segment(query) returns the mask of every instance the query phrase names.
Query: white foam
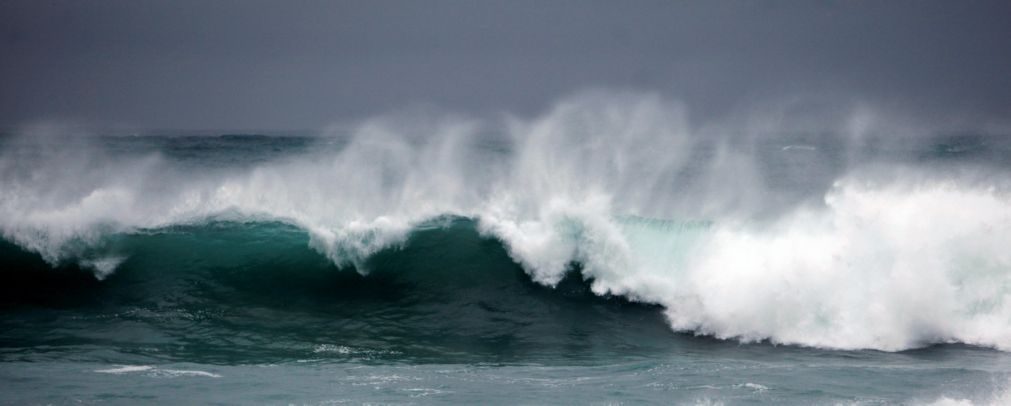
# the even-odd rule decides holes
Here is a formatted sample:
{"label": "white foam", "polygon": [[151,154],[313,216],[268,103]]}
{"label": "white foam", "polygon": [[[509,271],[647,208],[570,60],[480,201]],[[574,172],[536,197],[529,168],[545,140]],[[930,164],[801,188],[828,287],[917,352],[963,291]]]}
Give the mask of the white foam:
{"label": "white foam", "polygon": [[961,398],[954,398],[946,396],[942,396],[930,402],[923,403],[926,405],[931,406],[1003,406],[1011,404],[1011,389],[1006,387],[996,391],[990,395],[977,402],[969,399]]}
{"label": "white foam", "polygon": [[100,280],[103,280],[114,272],[122,262],[126,260],[126,257],[120,256],[109,256],[92,259],[81,259],[80,264],[85,267],[93,270],[96,278]]}
{"label": "white foam", "polygon": [[144,373],[149,376],[156,377],[197,377],[220,378],[221,375],[205,371],[195,370],[162,369],[147,365],[125,365],[115,368],[94,370],[94,372],[99,373],[113,374]]}
{"label": "white foam", "polygon": [[898,350],[941,342],[962,342],[1011,350],[1011,250],[1011,201],[993,190],[947,184],[865,186],[846,178],[826,198],[826,207],[802,209],[770,223],[723,222],[691,231],[656,229],[648,223],[629,223],[613,219],[607,206],[561,205],[558,210],[546,210],[540,219],[520,221],[489,217],[485,229],[506,241],[513,256],[541,282],[556,283],[570,261],[581,262],[595,292],[617,294],[664,305],[673,328],[746,341],[764,340],[829,348]]}
{"label": "white foam", "polygon": [[152,366],[140,365],[127,365],[115,368],[95,370],[94,372],[98,373],[117,374],[122,374],[129,373],[150,371],[155,368]]}
{"label": "white foam", "polygon": [[162,375],[170,377],[186,376],[187,377],[197,377],[220,378],[221,375],[209,372],[197,370],[186,370],[164,369],[158,369],[158,370],[153,371],[159,375]]}
{"label": "white foam", "polygon": [[381,356],[396,355],[401,353],[393,350],[373,349],[347,346],[343,345],[327,344],[321,344],[315,346],[312,351],[314,354],[328,354],[347,355],[366,358],[371,358]]}
{"label": "white foam", "polygon": [[768,391],[769,389],[768,387],[763,385],[749,382],[743,384],[735,385],[735,387],[749,389],[755,392],[759,392],[759,393]]}

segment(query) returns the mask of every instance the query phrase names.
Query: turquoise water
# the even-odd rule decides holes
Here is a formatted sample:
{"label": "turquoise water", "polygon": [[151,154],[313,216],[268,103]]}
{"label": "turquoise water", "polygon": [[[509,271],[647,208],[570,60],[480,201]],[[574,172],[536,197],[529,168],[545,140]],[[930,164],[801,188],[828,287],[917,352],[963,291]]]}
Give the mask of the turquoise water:
{"label": "turquoise water", "polygon": [[[863,255],[858,244],[849,248],[858,268],[819,268],[806,258],[783,259],[777,244],[761,245],[759,272],[790,287],[752,282],[747,272],[717,283],[704,278],[727,269],[725,247],[750,247],[754,241],[811,241],[825,237],[821,229],[795,236],[797,221],[774,223],[820,197],[848,172],[839,145],[772,141],[758,146],[759,169],[769,177],[761,204],[745,216],[739,205],[720,213],[691,210],[669,202],[667,219],[651,215],[665,195],[610,200],[603,216],[577,199],[564,200],[579,208],[553,217],[560,197],[526,200],[539,214],[513,222],[466,192],[475,173],[453,177],[419,164],[397,143],[384,143],[367,161],[396,164],[320,178],[319,172],[346,170],[355,140],[302,137],[231,136],[225,137],[102,137],[55,143],[6,138],[2,161],[4,241],[0,243],[0,386],[0,404],[134,404],[139,402],[251,404],[424,403],[575,404],[918,404],[942,402],[1002,403],[1011,377],[1007,304],[1011,273],[999,246],[1008,231],[1006,200],[942,188],[926,197],[976,204],[987,230],[940,234],[953,251],[934,253],[961,263],[914,263],[927,280],[937,275],[973,300],[952,302],[957,311],[946,313],[868,276],[834,285],[841,278],[868,269],[900,278],[906,249],[883,232],[867,235],[881,242],[873,255]],[[871,145],[861,159],[878,162],[880,155],[913,167],[973,172],[975,183],[1001,184],[1006,156],[983,137],[957,143],[933,141],[896,151]],[[873,325],[876,307],[848,325],[831,317],[850,317],[834,292],[862,292],[862,288],[896,305],[896,320],[921,320],[893,326]],[[502,176],[493,166],[523,147],[481,144],[467,157],[489,155],[472,171]],[[735,279],[756,297],[790,296],[721,310],[736,303],[701,288],[736,288]],[[698,179],[711,148],[703,145],[670,179]],[[829,233],[830,241],[847,241],[854,233],[842,226]],[[796,275],[779,269],[783,261],[812,271]],[[809,327],[803,315],[816,313],[830,319]],[[859,301],[842,303],[856,314],[865,310]],[[424,173],[426,181],[405,181],[411,171]],[[941,286],[924,282],[907,290],[929,290]],[[671,192],[689,202],[711,199]],[[814,204],[813,224],[826,209]],[[877,191],[873,199],[897,198]],[[847,193],[829,194],[847,203]],[[935,247],[929,239],[914,247]]]}

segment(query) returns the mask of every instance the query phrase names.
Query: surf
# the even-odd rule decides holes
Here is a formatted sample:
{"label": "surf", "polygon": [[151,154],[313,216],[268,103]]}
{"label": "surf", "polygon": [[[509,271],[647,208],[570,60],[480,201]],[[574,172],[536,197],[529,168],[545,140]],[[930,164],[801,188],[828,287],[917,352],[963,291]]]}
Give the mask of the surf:
{"label": "surf", "polygon": [[[757,341],[835,349],[905,350],[940,343],[962,343],[1011,350],[1011,258],[1005,249],[1011,241],[1011,204],[1001,161],[966,164],[921,139],[908,140],[907,153],[882,160],[873,141],[874,129],[862,116],[854,147],[833,141],[800,151],[787,147],[817,141],[746,142],[747,138],[718,136],[733,130],[694,127],[681,104],[652,95],[588,93],[563,100],[541,116],[487,121],[445,114],[379,116],[319,138],[249,137],[154,139],[153,145],[100,137],[54,138],[26,136],[5,141],[0,159],[0,230],[6,240],[39,257],[49,267],[80,267],[107,281],[122,277],[123,269],[137,269],[146,236],[161,236],[169,246],[188,231],[242,223],[239,233],[265,244],[258,253],[271,253],[277,269],[324,260],[308,269],[344,269],[371,280],[388,252],[404,249],[414,236],[434,230],[457,230],[461,221],[482,240],[497,241],[505,259],[534,283],[556,289],[575,272],[593,294],[661,307],[671,330],[747,342]],[[214,251],[213,239],[185,245],[202,256],[192,261],[240,260],[226,251]],[[473,244],[436,239],[428,249],[477,255]],[[248,154],[238,147],[250,143],[278,148],[277,154]],[[214,160],[218,153],[229,165],[192,164]],[[211,268],[234,270],[252,265],[227,265],[227,261]],[[842,122],[837,131],[855,131],[850,123]],[[975,149],[1003,149],[999,143]]]}

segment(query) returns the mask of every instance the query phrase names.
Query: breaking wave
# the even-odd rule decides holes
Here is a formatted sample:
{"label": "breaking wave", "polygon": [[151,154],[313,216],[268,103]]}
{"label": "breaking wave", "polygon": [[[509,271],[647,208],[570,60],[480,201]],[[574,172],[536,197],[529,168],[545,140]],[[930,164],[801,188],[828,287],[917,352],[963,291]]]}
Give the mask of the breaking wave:
{"label": "breaking wave", "polygon": [[[35,133],[5,139],[0,159],[0,229],[4,238],[40,256],[52,266],[70,263],[93,270],[98,279],[109,278],[132,254],[112,237],[156,233],[173,227],[221,222],[280,222],[304,231],[310,247],[337,265],[368,274],[373,255],[402,246],[418,230],[439,229],[455,218],[468,218],[483,237],[500,241],[511,258],[537,283],[555,287],[572,269],[579,269],[594,293],[661,305],[672,329],[721,338],[842,349],[902,350],[937,343],[964,343],[1011,350],[1011,208],[1004,168],[978,168],[975,162],[927,147],[929,158],[923,158],[922,140],[913,140],[908,150],[866,141],[881,128],[862,116],[833,124],[841,136],[794,140],[690,125],[681,105],[651,95],[587,93],[564,100],[543,116],[488,121],[427,112],[378,117],[317,139],[235,138],[234,144],[200,137],[163,138],[151,141],[103,137],[46,136]],[[280,152],[267,158],[233,147],[252,143],[255,151],[277,147]]]}

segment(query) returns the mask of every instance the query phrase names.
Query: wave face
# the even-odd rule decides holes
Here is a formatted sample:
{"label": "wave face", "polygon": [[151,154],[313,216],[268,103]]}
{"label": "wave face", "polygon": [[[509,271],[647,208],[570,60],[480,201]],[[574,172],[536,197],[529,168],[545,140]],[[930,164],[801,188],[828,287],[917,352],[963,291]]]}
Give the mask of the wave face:
{"label": "wave face", "polygon": [[[497,241],[480,236],[473,221],[460,218],[444,218],[416,229],[400,248],[380,251],[363,262],[371,270],[366,277],[350,269],[342,270],[308,246],[309,236],[301,229],[284,223],[219,221],[170,227],[133,234],[109,234],[95,250],[124,256],[115,273],[100,282],[87,271],[90,265],[71,263],[50,270],[42,259],[11,244],[0,247],[0,253],[12,267],[1,290],[0,308],[11,310],[1,323],[4,347],[51,346],[55,354],[95,346],[165,360],[218,364],[287,362],[293,359],[326,359],[356,361],[472,362],[476,361],[529,362],[544,359],[578,359],[601,356],[624,357],[657,353],[674,338],[657,307],[599,298],[575,272],[551,289],[532,282]],[[75,309],[71,317],[57,309]]]}
{"label": "wave face", "polygon": [[[377,117],[321,137],[79,137],[49,134],[53,129],[31,129],[21,136],[4,138],[0,155],[0,232],[14,247],[5,248],[3,261],[32,269],[24,251],[39,255],[48,267],[89,269],[104,284],[117,278],[166,276],[136,269],[157,268],[169,273],[207,262],[247,279],[263,278],[280,285],[296,269],[323,269],[318,276],[337,284],[357,280],[328,267],[355,269],[363,280],[380,280],[393,269],[415,269],[410,259],[422,251],[447,253],[443,264],[423,272],[436,286],[458,278],[488,278],[480,295],[489,295],[500,277],[515,283],[511,273],[490,268],[521,269],[534,283],[550,288],[574,283],[594,294],[659,306],[673,330],[730,339],[841,349],[901,350],[938,343],[963,343],[1011,350],[1011,203],[1008,192],[1008,144],[1003,137],[904,135],[886,120],[861,114],[824,123],[824,128],[769,127],[784,117],[765,117],[719,128],[691,126],[681,105],[651,95],[591,92],[563,100],[541,117],[482,120],[425,111]],[[192,237],[220,224],[237,224],[255,251],[218,250],[214,237]],[[477,274],[438,274],[482,255],[509,257],[508,266],[496,260],[469,267],[490,270]],[[496,298],[504,308],[531,291],[509,287]],[[248,257],[272,263],[266,276],[249,271]],[[151,252],[174,252],[182,244],[185,252],[142,265]],[[407,244],[418,234],[443,229],[443,237]],[[377,265],[399,248],[398,265]],[[378,285],[368,293],[380,296],[393,287]],[[447,289],[438,295],[466,295],[466,289]],[[504,318],[521,319],[529,314],[513,309]],[[459,241],[460,227],[476,237]],[[449,309],[438,309],[435,317],[453,316]],[[501,251],[483,249],[490,240]],[[445,299],[473,305],[477,300]]]}

